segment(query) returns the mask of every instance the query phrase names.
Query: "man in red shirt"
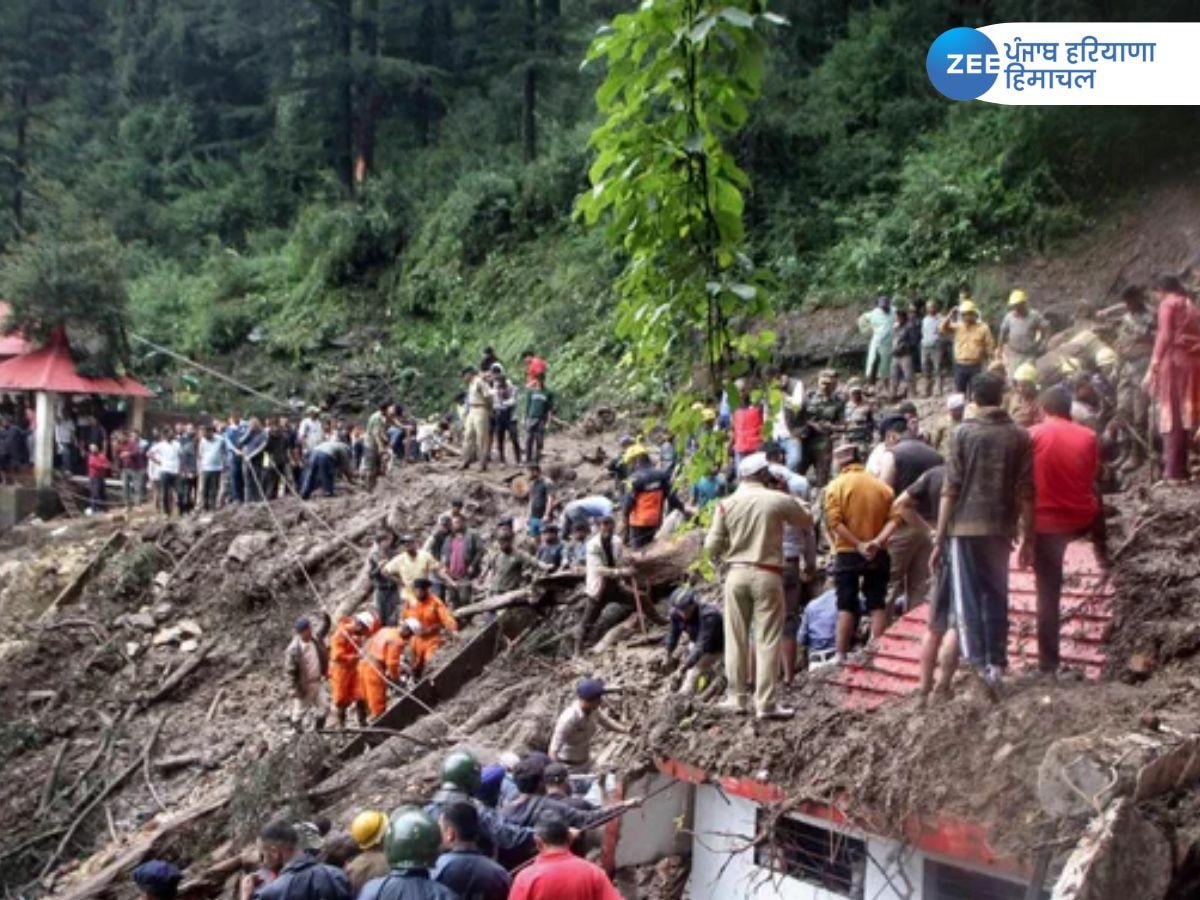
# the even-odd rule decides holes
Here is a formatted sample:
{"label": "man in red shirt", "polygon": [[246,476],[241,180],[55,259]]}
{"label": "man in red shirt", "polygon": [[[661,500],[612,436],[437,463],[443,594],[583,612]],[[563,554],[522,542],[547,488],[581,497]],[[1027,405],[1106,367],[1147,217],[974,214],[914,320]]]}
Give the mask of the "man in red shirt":
{"label": "man in red shirt", "polygon": [[[1102,529],[1103,521],[1095,483],[1100,469],[1098,441],[1094,431],[1070,420],[1071,397],[1059,387],[1042,392],[1039,401],[1046,419],[1029,429],[1034,454],[1035,510],[1035,531],[1033,560],[1037,589],[1037,617],[1039,670],[1050,673],[1057,671],[1059,664],[1059,627],[1064,555],[1070,541],[1090,533],[1099,537],[1096,545],[1100,559],[1104,562]],[[1025,549],[1022,560],[1028,560],[1029,552]]]}
{"label": "man in red shirt", "polygon": [[544,359],[537,356],[531,349],[527,349],[522,354],[522,360],[525,365],[526,383],[526,387],[532,388],[538,385],[538,376],[545,376],[547,369],[547,364]]}
{"label": "man in red shirt", "polygon": [[743,458],[759,451],[762,444],[764,417],[762,405],[751,401],[748,387],[739,386],[740,400],[739,407],[733,412],[732,419],[734,461],[735,468]]}
{"label": "man in red shirt", "polygon": [[621,896],[602,869],[594,864],[572,854],[569,848],[571,838],[570,831],[564,819],[556,813],[547,811],[540,815],[535,825],[535,839],[540,852],[530,865],[518,871],[509,894],[509,900],[621,900]]}

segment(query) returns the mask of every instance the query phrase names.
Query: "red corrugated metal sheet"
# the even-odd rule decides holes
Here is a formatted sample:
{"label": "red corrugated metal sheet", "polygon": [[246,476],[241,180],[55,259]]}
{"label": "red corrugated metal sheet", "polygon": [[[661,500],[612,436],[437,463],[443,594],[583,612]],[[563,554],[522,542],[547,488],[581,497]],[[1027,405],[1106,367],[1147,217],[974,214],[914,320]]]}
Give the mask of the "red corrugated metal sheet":
{"label": "red corrugated metal sheet", "polygon": [[[26,354],[32,352],[37,349],[25,339],[19,331],[8,335],[0,335],[0,357],[4,358]],[[8,317],[10,310],[9,305],[3,301],[0,301],[0,325],[4,324]]]}
{"label": "red corrugated metal sheet", "polygon": [[17,356],[0,363],[0,391],[47,391],[66,394],[89,394],[143,397],[154,397],[153,392],[132,378],[86,378],[78,374],[65,334],[60,330],[45,347],[24,355]]}
{"label": "red corrugated metal sheet", "polygon": [[[1105,648],[1112,617],[1112,589],[1102,575],[1090,543],[1080,541],[1069,545],[1064,563],[1065,579],[1062,601],[1061,654],[1063,666],[1081,670],[1088,679],[1099,679],[1106,659]],[[863,665],[846,665],[831,676],[831,682],[844,689],[844,703],[850,708],[869,709],[887,702],[889,697],[905,696],[918,689],[920,644],[927,627],[928,605],[906,614],[889,628]],[[1013,671],[1035,668],[1037,663],[1036,630],[1036,592],[1033,572],[1019,570],[1014,553],[1010,570],[1010,629],[1009,640],[1010,666]]]}

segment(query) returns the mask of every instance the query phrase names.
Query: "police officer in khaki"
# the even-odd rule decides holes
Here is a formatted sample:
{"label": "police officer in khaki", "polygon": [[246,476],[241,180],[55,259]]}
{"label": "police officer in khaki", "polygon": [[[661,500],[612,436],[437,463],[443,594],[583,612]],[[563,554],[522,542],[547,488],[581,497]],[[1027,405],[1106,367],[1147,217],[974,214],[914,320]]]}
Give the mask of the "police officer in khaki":
{"label": "police officer in khaki", "polygon": [[785,523],[802,529],[811,527],[813,520],[804,502],[769,487],[768,459],[762,452],[748,455],[738,467],[739,486],[732,495],[718,502],[704,546],[712,558],[723,560],[728,566],[724,587],[725,668],[729,686],[729,696],[719,705],[722,709],[743,713],[749,712],[747,685],[749,677],[749,632],[753,620],[756,658],[755,714],[759,719],[791,717],[795,711],[777,704],[776,690],[779,668],[779,651],[785,614],[783,540]]}
{"label": "police officer in khaki", "polygon": [[490,451],[491,436],[492,394],[484,375],[479,373],[473,366],[463,368],[463,379],[468,384],[466,398],[467,413],[464,430],[463,462],[461,468],[466,469],[478,458],[481,470],[486,470]]}

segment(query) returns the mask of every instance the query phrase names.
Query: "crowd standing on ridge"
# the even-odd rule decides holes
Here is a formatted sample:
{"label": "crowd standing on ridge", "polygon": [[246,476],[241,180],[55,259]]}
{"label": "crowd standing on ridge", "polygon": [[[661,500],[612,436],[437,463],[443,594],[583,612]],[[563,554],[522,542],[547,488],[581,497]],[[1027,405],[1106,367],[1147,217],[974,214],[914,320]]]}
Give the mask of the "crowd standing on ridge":
{"label": "crowd standing on ridge", "polygon": [[[919,703],[949,697],[961,664],[974,691],[1001,700],[1008,666],[1008,580],[1012,550],[1036,577],[1038,667],[1048,678],[1058,671],[1064,554],[1071,541],[1089,537],[1107,565],[1100,491],[1115,488],[1161,450],[1166,481],[1184,481],[1200,418],[1200,311],[1181,279],[1164,275],[1153,282],[1154,312],[1142,288],[1130,286],[1102,317],[1119,318],[1112,347],[1087,328],[1056,337],[1024,291],[1014,290],[995,335],[965,291],[954,307],[897,308],[883,297],[858,322],[870,339],[865,373],[842,386],[836,370],[822,369],[813,386],[776,367],[752,374],[699,410],[702,427],[727,437],[728,457],[697,472],[686,464],[699,435],[624,435],[609,466],[611,488],[581,495],[549,479],[539,463],[554,405],[543,360],[526,353],[524,388],[514,387],[490,349],[480,366],[463,368],[462,410],[422,437],[395,403],[381,403],[362,428],[324,418],[313,408],[299,425],[234,418],[221,429],[205,425],[191,452],[179,434],[161,434],[146,448],[136,435],[123,436],[117,458],[121,474],[154,464],[163,512],[227,502],[268,499],[287,486],[306,498],[343,475],[367,486],[412,459],[437,458],[462,427],[461,467],[509,462],[526,465],[527,514],[493,523],[476,522],[471,505],[457,499],[426,536],[380,527],[369,558],[372,602],[326,629],[300,618],[284,657],[293,728],[346,728],[351,708],[360,726],[385,713],[392,698],[406,695],[461,632],[456,610],[516,590],[544,573],[578,571],[586,598],[574,628],[572,651],[583,654],[609,605],[667,627],[662,666],[674,690],[696,702],[723,672],[726,692],[713,707],[724,714],[788,719],[788,687],[804,672],[867,664],[874,644],[897,617],[927,603],[927,627],[921,651]],[[594,764],[593,742],[601,729],[627,735],[632,727],[604,711],[605,681],[588,676],[562,710],[543,753],[500,752],[490,766],[460,749],[444,758],[440,787],[423,807],[362,811],[349,825],[349,840],[313,823],[270,822],[258,837],[262,867],[242,881],[242,900],[400,900],[404,898],[608,898],[619,897],[604,871],[586,859],[593,830],[641,801],[610,802]],[[635,576],[642,553],[703,510],[709,520],[703,547],[719,569],[720,604],[695,575],[672,590],[665,619]],[[173,900],[180,873],[156,860],[138,867],[133,877],[148,898]],[[941,398],[945,414],[927,432],[915,401],[920,393]]]}

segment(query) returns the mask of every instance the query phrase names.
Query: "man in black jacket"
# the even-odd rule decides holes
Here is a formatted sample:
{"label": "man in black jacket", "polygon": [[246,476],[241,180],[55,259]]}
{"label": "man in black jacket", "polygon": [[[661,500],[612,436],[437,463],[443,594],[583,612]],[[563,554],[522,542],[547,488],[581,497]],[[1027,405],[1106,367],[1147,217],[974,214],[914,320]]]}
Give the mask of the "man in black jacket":
{"label": "man in black jacket", "polygon": [[684,632],[688,633],[692,648],[683,663],[684,678],[678,693],[685,696],[691,695],[701,674],[709,672],[724,655],[724,625],[722,611],[716,606],[700,602],[691,588],[684,585],[676,591],[671,600],[670,626],[666,646],[667,659],[669,664]]}
{"label": "man in black jacket", "polygon": [[259,834],[260,852],[265,870],[278,873],[273,880],[266,884],[260,872],[244,877],[241,887],[241,900],[351,900],[351,890],[348,878],[342,870],[317,861],[313,855],[299,852],[299,837],[295,827],[284,821],[269,823]]}

